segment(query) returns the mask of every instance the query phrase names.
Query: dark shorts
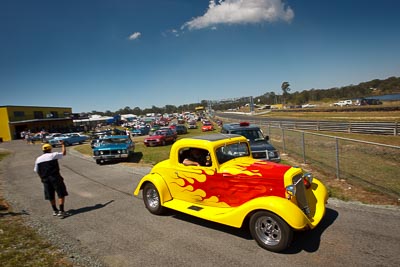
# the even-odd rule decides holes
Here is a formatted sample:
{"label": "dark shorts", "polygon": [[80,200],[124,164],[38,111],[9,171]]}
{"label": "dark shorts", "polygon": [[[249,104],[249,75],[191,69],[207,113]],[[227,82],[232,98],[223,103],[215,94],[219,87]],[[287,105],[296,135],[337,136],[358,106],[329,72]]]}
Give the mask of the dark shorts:
{"label": "dark shorts", "polygon": [[68,193],[62,177],[60,176],[58,177],[49,177],[44,181],[42,180],[44,187],[44,195],[46,200],[54,200],[55,198],[55,193],[57,193],[58,197],[61,198],[69,195],[68,194]]}

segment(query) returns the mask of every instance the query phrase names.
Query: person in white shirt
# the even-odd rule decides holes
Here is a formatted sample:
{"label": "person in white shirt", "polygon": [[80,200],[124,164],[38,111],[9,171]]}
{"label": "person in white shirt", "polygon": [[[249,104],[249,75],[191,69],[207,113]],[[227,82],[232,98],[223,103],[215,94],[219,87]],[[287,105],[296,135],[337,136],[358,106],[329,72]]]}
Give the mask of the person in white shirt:
{"label": "person in white shirt", "polygon": [[[58,160],[63,158],[66,154],[66,149],[62,140],[61,142],[62,152],[52,152],[52,146],[49,144],[44,144],[42,147],[43,154],[36,159],[35,164],[34,170],[40,177],[44,187],[44,193],[45,199],[50,201],[53,211],[53,215],[63,218],[69,215],[64,211],[65,198],[68,194],[67,189],[65,185],[64,180],[60,173],[60,169],[59,167]],[[59,208],[57,208],[56,203],[55,195],[57,192]]]}

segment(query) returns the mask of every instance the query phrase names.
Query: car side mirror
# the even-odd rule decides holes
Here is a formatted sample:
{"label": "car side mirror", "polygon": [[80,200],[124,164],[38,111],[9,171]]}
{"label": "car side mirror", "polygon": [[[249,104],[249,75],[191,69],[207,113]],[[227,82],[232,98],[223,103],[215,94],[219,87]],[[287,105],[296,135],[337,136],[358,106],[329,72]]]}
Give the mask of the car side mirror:
{"label": "car side mirror", "polygon": [[269,141],[269,136],[267,136],[269,135],[265,136],[265,140],[268,141]]}

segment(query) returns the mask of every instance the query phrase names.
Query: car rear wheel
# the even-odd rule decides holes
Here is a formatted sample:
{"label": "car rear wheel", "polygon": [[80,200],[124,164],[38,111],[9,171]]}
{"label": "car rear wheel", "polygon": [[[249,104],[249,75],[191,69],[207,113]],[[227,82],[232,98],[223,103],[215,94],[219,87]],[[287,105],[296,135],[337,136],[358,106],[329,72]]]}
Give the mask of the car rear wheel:
{"label": "car rear wheel", "polygon": [[166,210],[161,204],[160,196],[158,191],[156,187],[151,183],[148,183],[144,186],[143,191],[143,197],[144,203],[147,209],[153,214],[159,215],[165,213]]}
{"label": "car rear wheel", "polygon": [[285,249],[289,246],[292,239],[293,234],[292,230],[286,222],[278,216],[270,212],[266,211],[259,211],[251,216],[249,225],[251,234],[255,240],[261,247],[270,251],[277,252],[281,251]]}

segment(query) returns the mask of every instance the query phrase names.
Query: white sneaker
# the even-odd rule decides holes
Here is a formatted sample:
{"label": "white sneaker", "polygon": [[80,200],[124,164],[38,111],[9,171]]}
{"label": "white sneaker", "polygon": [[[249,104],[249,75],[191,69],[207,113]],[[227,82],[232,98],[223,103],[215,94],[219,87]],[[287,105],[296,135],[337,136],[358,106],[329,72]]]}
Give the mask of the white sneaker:
{"label": "white sneaker", "polygon": [[64,211],[59,211],[57,214],[58,217],[60,218],[64,218],[70,215],[70,214]]}

